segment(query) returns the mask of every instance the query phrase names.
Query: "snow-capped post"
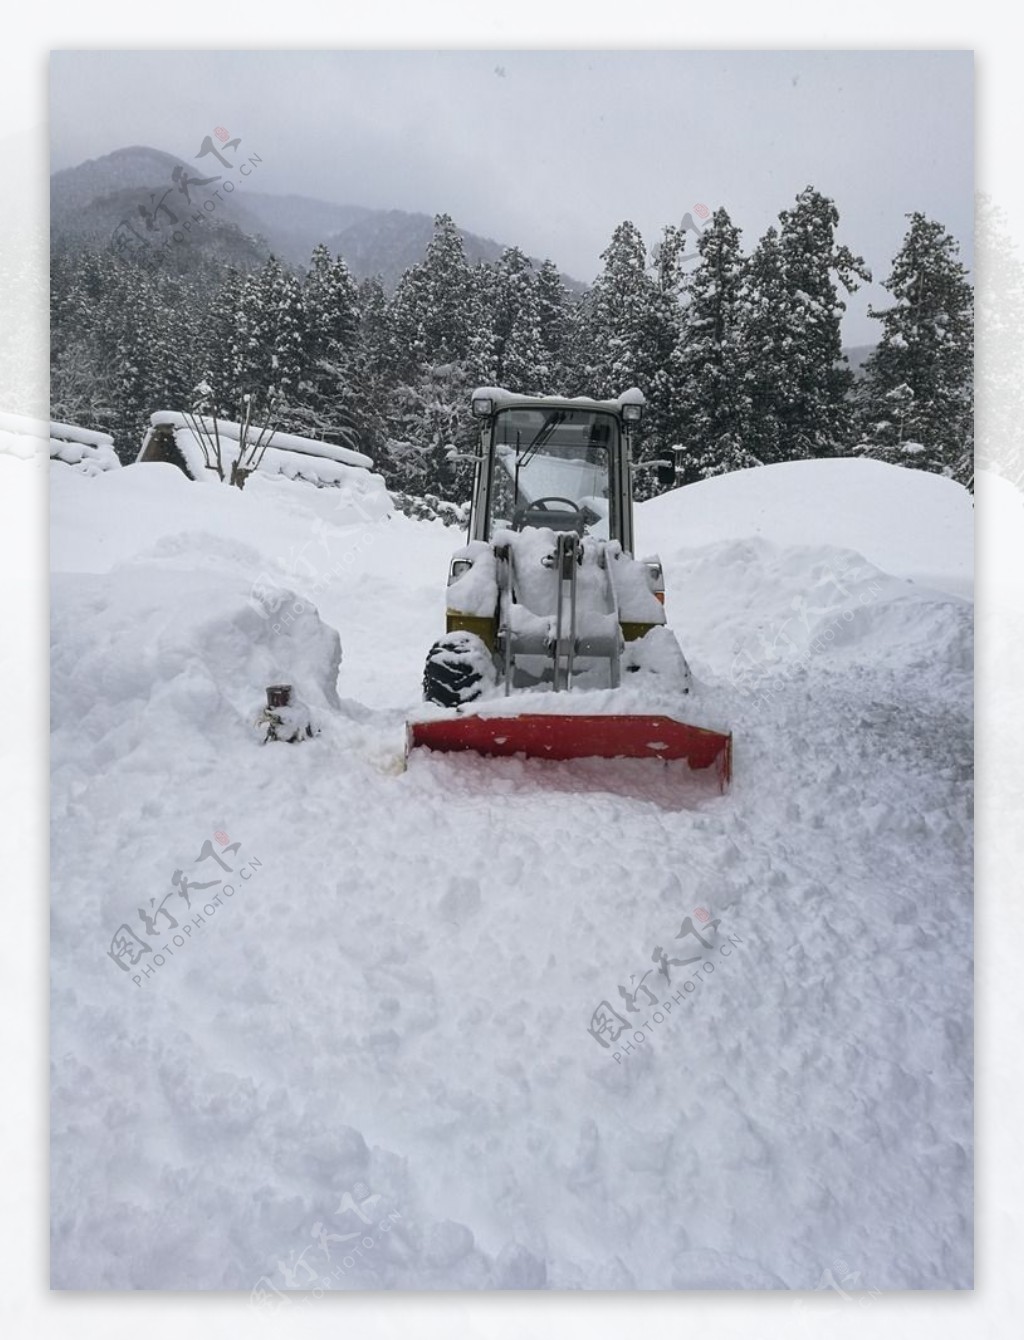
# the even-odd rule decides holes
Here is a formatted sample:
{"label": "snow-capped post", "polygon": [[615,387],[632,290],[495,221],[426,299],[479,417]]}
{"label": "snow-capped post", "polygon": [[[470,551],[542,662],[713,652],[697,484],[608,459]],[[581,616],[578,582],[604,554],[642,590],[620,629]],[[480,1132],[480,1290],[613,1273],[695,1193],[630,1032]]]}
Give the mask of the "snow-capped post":
{"label": "snow-capped post", "polygon": [[320,725],[313,720],[309,707],[292,697],[293,690],[290,684],[266,685],[266,704],[255,723],[256,733],[261,743],[279,741],[295,743],[311,738],[320,733]]}

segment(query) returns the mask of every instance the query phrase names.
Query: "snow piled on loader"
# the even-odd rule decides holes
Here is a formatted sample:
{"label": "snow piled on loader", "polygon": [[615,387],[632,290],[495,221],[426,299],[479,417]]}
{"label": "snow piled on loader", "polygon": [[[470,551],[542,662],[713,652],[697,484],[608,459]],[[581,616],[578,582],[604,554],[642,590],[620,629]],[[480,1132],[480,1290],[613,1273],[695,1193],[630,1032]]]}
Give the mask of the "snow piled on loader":
{"label": "snow piled on loader", "polygon": [[[845,459],[744,471],[639,506],[639,554],[661,549],[669,620],[696,672],[700,705],[734,731],[734,787],[724,798],[666,784],[655,762],[628,767],[416,754],[403,770],[404,720],[417,708],[424,655],[441,630],[453,531],[282,480],[251,479],[245,490],[196,488],[171,466],[137,465],[91,478],[53,467],[52,1282],[59,1288],[255,1289],[255,1302],[301,1288],[816,1288],[826,1273],[848,1290],[971,1286],[971,504],[966,493],[925,473]],[[323,732],[303,745],[257,744],[249,727],[271,682],[292,682],[317,714]]]}

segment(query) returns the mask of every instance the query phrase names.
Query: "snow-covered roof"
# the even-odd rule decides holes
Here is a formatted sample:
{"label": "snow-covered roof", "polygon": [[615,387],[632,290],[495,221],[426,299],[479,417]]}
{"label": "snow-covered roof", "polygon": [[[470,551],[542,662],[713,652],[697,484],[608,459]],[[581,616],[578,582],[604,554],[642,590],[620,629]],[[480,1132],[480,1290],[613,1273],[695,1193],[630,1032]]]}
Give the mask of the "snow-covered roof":
{"label": "snow-covered roof", "polygon": [[56,421],[47,421],[3,412],[0,416],[0,452],[26,458],[43,453],[48,440],[50,459],[71,465],[83,473],[93,475],[122,467],[116,454],[112,437],[106,433]]}
{"label": "snow-covered roof", "polygon": [[[371,468],[373,463],[370,457],[350,449],[320,440],[274,430],[269,440],[271,448],[279,452],[298,452],[355,467]],[[204,416],[170,411],[159,411],[151,415],[150,422],[154,427],[163,424],[192,431],[197,420],[204,433],[212,434],[215,430],[223,438],[239,444],[242,434],[242,426],[236,422]],[[248,442],[253,443],[264,430],[256,423],[248,429]]]}
{"label": "snow-covered roof", "polygon": [[82,472],[91,475],[99,474],[109,470],[121,468],[121,463],[115,452],[113,439],[109,434],[51,420],[49,427],[50,458],[73,466]]}
{"label": "snow-covered roof", "polygon": [[[332,443],[275,430],[266,438],[266,447],[260,445],[261,427],[253,423],[245,433],[247,447],[258,448],[259,472],[303,480],[322,486],[341,485],[354,473],[361,474],[372,469],[373,460],[364,454]],[[150,416],[150,425],[136,460],[141,461],[153,458],[148,451],[156,430],[170,428],[189,475],[199,482],[219,482],[211,458],[218,438],[225,472],[238,457],[242,448],[243,426],[233,421],[172,411],[157,411]]]}

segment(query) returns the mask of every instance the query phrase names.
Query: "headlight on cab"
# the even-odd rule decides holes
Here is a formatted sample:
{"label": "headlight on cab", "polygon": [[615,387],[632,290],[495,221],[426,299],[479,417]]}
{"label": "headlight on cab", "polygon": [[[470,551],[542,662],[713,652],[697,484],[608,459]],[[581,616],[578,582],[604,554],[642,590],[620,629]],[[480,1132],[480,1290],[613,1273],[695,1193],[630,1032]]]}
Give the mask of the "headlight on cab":
{"label": "headlight on cab", "polygon": [[448,582],[449,587],[466,573],[473,565],[472,560],[466,559],[455,559],[451,560]]}

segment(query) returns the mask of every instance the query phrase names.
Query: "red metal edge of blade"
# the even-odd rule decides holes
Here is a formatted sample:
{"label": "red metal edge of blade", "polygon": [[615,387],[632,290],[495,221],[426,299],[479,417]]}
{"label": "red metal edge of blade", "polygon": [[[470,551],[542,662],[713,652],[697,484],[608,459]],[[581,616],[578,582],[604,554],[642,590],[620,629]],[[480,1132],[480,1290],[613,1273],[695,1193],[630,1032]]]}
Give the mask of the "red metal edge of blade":
{"label": "red metal edge of blade", "polygon": [[731,735],[687,724],[665,716],[524,714],[519,716],[458,715],[424,722],[409,723],[407,727],[407,751],[420,746],[440,752],[472,751],[487,756],[524,756],[557,761],[586,757],[683,759],[696,771],[713,767],[721,792],[726,790],[731,779]]}

